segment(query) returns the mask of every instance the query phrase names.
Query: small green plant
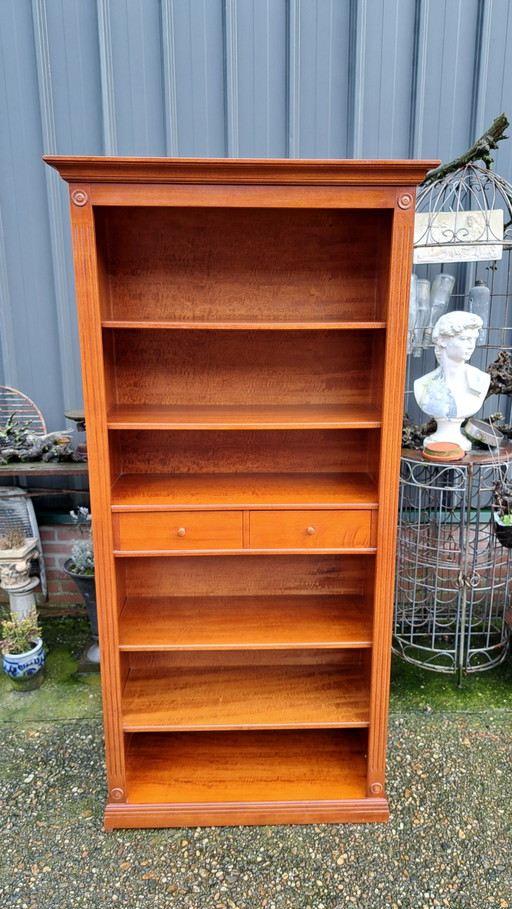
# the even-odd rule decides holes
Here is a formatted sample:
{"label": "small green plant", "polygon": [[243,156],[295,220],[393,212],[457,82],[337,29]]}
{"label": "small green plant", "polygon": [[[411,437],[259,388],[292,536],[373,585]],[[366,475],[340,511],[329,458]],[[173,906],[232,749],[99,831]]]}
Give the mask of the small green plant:
{"label": "small green plant", "polygon": [[2,638],[0,641],[0,650],[6,654],[20,654],[25,653],[33,648],[37,640],[41,635],[41,628],[38,622],[38,615],[34,606],[27,615],[21,618],[11,612],[9,619],[4,619],[0,624]]}
{"label": "small green plant", "polygon": [[24,532],[19,528],[13,528],[0,538],[0,550],[13,550],[20,549],[25,545],[27,538]]}
{"label": "small green plant", "polygon": [[509,526],[512,524],[512,484],[503,479],[499,479],[494,483],[493,490],[493,494],[495,506],[495,514],[497,519],[502,525]]}
{"label": "small green plant", "polygon": [[89,575],[94,575],[95,571],[93,542],[92,535],[91,515],[87,507],[81,506],[76,511],[71,509],[70,514],[74,523],[78,526],[82,537],[74,542],[71,549],[71,559],[70,570],[76,574]]}

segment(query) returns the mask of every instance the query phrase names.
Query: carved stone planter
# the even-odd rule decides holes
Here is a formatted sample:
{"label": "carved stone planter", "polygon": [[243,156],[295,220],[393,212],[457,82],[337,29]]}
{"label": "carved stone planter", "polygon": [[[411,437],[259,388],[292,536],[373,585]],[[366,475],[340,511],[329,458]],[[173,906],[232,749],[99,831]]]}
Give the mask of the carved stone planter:
{"label": "carved stone planter", "polygon": [[37,542],[36,538],[28,538],[23,546],[16,549],[6,549],[0,550],[0,586],[7,591],[25,587],[30,582],[30,573],[32,560],[37,558]]}

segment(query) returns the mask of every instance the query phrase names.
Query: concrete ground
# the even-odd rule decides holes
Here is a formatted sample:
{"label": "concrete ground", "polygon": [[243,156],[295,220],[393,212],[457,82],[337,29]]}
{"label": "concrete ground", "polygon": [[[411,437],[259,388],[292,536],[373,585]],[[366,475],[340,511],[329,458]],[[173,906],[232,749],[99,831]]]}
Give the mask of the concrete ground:
{"label": "concrete ground", "polygon": [[352,906],[358,909],[484,909],[512,909],[512,808],[510,795],[512,776],[512,668],[509,661],[498,669],[470,677],[459,690],[450,678],[395,664],[389,731],[388,793],[392,807],[389,824],[130,830],[105,833],[102,828],[105,786],[99,677],[76,675],[77,656],[88,634],[78,619],[49,622],[45,630],[51,642],[47,680],[38,692],[13,693],[1,679],[0,768],[0,904],[3,909],[94,909],[104,906],[187,909],[335,909]]}

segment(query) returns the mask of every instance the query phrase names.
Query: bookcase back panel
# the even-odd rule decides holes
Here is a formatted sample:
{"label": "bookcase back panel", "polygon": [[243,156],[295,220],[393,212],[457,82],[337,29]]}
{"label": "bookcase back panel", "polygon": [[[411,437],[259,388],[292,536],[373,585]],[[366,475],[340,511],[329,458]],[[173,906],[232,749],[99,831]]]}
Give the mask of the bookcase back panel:
{"label": "bookcase back panel", "polygon": [[274,650],[247,652],[227,651],[130,654],[131,668],[123,694],[123,724],[126,731],[186,730],[301,728],[352,726],[365,727],[369,722],[369,688],[363,673],[359,651],[327,650],[312,650],[302,649],[279,652]]}
{"label": "bookcase back panel", "polygon": [[365,595],[370,588],[374,570],[374,559],[372,555],[356,556],[303,555],[199,556],[192,559],[165,557],[143,557],[118,561],[118,583],[127,596],[229,596],[329,595],[342,594]]}
{"label": "bookcase back panel", "polygon": [[155,651],[150,653],[136,652],[129,653],[129,664],[131,669],[144,668],[149,672],[153,669],[171,669],[183,667],[192,668],[212,668],[220,671],[249,666],[261,666],[263,669],[282,666],[308,666],[321,668],[326,666],[352,666],[362,669],[362,651],[357,649],[318,649],[299,648],[287,650],[228,651],[224,650],[214,651],[161,652]]}
{"label": "bookcase back panel", "polygon": [[340,793],[349,799],[364,798],[366,790],[366,768],[367,738],[366,729],[305,731],[288,730],[272,731],[197,733],[135,733],[131,735],[128,770],[129,789],[141,803],[172,802],[189,804],[195,800],[205,806],[226,797],[235,802],[246,803],[252,799],[256,802],[317,799],[325,801],[340,799]]}
{"label": "bookcase back panel", "polygon": [[119,207],[96,209],[97,236],[109,281],[105,282],[104,318],[120,320],[230,320],[281,321],[346,319],[360,321],[384,318],[387,258],[390,241],[391,214],[389,210],[282,209],[162,208],[139,208],[134,219],[133,210]]}
{"label": "bookcase back panel", "polygon": [[337,472],[347,470],[351,472],[366,472],[372,469],[374,452],[379,449],[379,430],[348,430],[311,430],[205,431],[112,431],[113,446],[118,453],[117,463],[121,474],[176,473],[225,473],[242,472],[280,473]]}
{"label": "bookcase back panel", "polygon": [[[367,404],[372,402],[372,352],[378,331],[281,331],[277,343],[275,334],[261,331],[220,332],[200,331],[189,332],[149,330],[128,330],[115,333],[114,346],[117,404],[178,405],[299,404]],[[108,357],[110,345],[105,345]]]}

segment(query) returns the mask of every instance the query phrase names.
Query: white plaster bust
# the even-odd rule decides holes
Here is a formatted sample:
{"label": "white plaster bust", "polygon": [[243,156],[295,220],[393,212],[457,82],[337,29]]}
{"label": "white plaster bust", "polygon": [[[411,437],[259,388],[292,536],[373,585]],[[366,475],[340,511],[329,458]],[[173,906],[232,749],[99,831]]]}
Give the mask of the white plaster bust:
{"label": "white plaster bust", "polygon": [[439,366],[433,371],[416,380],[414,384],[414,396],[419,407],[437,421],[437,431],[425,439],[424,445],[436,441],[457,443],[463,450],[470,451],[471,443],[462,433],[460,428],[463,421],[476,413],[484,402],[490,383],[490,375],[467,364],[475,348],[477,337],[483,323],[478,315],[456,310],[441,317],[433,329],[432,337]]}

